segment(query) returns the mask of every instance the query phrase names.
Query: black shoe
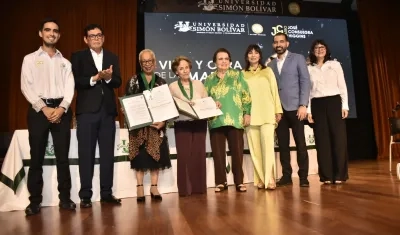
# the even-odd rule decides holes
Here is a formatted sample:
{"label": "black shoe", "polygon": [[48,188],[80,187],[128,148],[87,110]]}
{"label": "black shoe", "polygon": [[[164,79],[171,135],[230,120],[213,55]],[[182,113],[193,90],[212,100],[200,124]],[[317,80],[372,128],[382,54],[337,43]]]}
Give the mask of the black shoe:
{"label": "black shoe", "polygon": [[60,201],[59,206],[61,209],[74,210],[75,210],[76,206],[76,204],[70,199],[64,201]]}
{"label": "black shoe", "polygon": [[309,181],[306,179],[302,180],[300,180],[300,187],[309,187]]}
{"label": "black shoe", "polygon": [[[137,196],[137,201],[138,203],[145,202],[145,196]],[[141,190],[141,194],[144,194],[143,187],[143,184],[139,184],[141,185],[137,185],[137,195],[139,195],[139,187],[142,187]]]}
{"label": "black shoe", "polygon": [[281,186],[291,185],[293,184],[291,179],[283,179],[283,178],[279,180],[276,184],[277,187],[283,187]]}
{"label": "black shoe", "polygon": [[92,207],[92,203],[90,199],[81,199],[80,206],[82,208],[90,208]]}
{"label": "black shoe", "polygon": [[39,213],[41,209],[41,205],[39,204],[34,204],[30,203],[25,210],[26,216],[29,216],[34,215]]}
{"label": "black shoe", "polygon": [[162,201],[162,196],[160,194],[156,195],[152,193],[151,194],[151,198],[156,201]]}
{"label": "black shoe", "polygon": [[121,199],[119,199],[112,195],[108,196],[103,198],[101,198],[100,202],[105,203],[117,204],[121,204]]}
{"label": "black shoe", "polygon": [[[153,194],[150,190],[150,193],[152,200],[158,201],[162,201],[162,196],[159,194]],[[157,187],[157,184],[153,184],[155,185],[150,185],[153,187]]]}

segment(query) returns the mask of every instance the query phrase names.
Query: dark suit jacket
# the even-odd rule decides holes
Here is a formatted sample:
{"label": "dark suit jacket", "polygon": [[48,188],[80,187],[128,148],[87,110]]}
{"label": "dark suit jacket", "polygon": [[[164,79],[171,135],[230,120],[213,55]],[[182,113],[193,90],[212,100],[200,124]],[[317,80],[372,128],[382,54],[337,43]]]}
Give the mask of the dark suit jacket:
{"label": "dark suit jacket", "polygon": [[109,51],[103,49],[103,62],[102,66],[103,70],[108,69],[113,64],[113,71],[112,78],[108,84],[104,80],[100,80],[93,86],[90,85],[90,81],[91,77],[97,75],[98,71],[89,48],[84,50],[73,53],[71,59],[72,69],[75,81],[75,89],[77,90],[76,109],[76,114],[89,113],[94,113],[99,111],[104,101],[106,111],[111,115],[118,115],[116,104],[114,89],[120,87],[121,83],[120,69],[118,57]]}

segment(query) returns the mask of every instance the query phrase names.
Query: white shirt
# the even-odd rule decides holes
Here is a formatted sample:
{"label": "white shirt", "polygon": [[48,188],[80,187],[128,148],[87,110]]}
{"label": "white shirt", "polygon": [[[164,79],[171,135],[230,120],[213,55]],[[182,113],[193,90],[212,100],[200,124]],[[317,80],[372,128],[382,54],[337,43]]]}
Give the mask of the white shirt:
{"label": "white shirt", "polygon": [[90,50],[96,67],[99,72],[103,70],[102,68],[103,58],[103,48],[99,54],[93,50],[91,48]]}
{"label": "white shirt", "polygon": [[[93,59],[96,67],[99,72],[103,70],[102,66],[103,62],[103,48],[100,53],[95,52],[94,50],[90,49],[92,56]],[[98,82],[94,81],[93,82],[93,77],[91,77],[90,84],[92,86],[93,86]],[[107,81],[104,82],[108,83],[112,80],[111,79]]]}
{"label": "white shirt", "polygon": [[[347,88],[342,67],[338,61],[328,61],[323,64],[321,68],[316,65],[309,65],[308,68],[310,76],[311,84],[310,100],[313,98],[317,98],[331,96],[340,95],[342,102],[342,109],[349,110],[348,101],[348,97]],[[308,113],[311,113],[311,102],[309,102]]]}
{"label": "white shirt", "polygon": [[288,53],[288,50],[285,50],[287,51],[283,54],[281,59],[278,58],[280,57],[276,57],[277,61],[277,67],[280,75],[281,73],[281,71],[286,58]]}
{"label": "white shirt", "polygon": [[21,73],[21,90],[27,101],[31,103],[33,108],[37,112],[41,111],[42,108],[47,106],[42,99],[50,99],[63,98],[63,100],[59,106],[68,110],[73,98],[75,84],[70,62],[62,56],[61,52],[57,50],[54,56],[50,57],[47,52],[43,51],[41,47],[38,50],[25,56],[22,64]]}

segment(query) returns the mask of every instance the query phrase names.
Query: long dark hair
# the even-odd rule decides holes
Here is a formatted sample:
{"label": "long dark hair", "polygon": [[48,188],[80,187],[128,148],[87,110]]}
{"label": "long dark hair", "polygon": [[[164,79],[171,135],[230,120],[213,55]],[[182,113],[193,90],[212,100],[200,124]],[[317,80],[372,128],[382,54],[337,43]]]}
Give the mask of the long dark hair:
{"label": "long dark hair", "polygon": [[252,44],[248,46],[248,49],[247,47],[244,57],[245,55],[245,60],[246,64],[245,67],[245,71],[250,71],[250,63],[248,59],[248,54],[253,50],[254,50],[259,53],[260,57],[258,62],[261,67],[261,69],[265,69],[266,67],[263,63],[263,58],[261,48],[256,44]]}
{"label": "long dark hair", "polygon": [[315,64],[317,63],[317,59],[314,53],[314,50],[315,46],[320,45],[318,44],[325,46],[326,50],[326,54],[324,58],[324,63],[329,60],[332,60],[331,55],[330,49],[329,48],[327,44],[324,40],[318,39],[313,42],[309,51],[309,56],[311,65]]}

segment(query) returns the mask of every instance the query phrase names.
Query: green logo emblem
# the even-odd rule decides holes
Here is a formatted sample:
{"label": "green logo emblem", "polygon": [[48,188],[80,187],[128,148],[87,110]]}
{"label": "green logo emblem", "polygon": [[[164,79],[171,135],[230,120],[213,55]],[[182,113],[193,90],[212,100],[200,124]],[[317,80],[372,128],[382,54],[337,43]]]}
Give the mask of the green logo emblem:
{"label": "green logo emblem", "polygon": [[122,149],[122,152],[128,154],[129,154],[129,145],[127,140],[122,140],[120,144],[117,145],[117,150],[120,151],[118,150]]}
{"label": "green logo emblem", "polygon": [[52,143],[48,141],[45,152],[45,156],[55,156],[54,147],[53,143]]}
{"label": "green logo emblem", "polygon": [[274,136],[274,140],[275,144],[274,142],[275,146],[279,146],[278,141],[277,135],[275,132]]}
{"label": "green logo emblem", "polygon": [[172,129],[170,128],[174,128],[174,122],[168,122],[167,124],[167,128]]}
{"label": "green logo emblem", "polygon": [[309,135],[307,139],[308,143],[313,144],[315,143],[315,139],[314,135]]}

